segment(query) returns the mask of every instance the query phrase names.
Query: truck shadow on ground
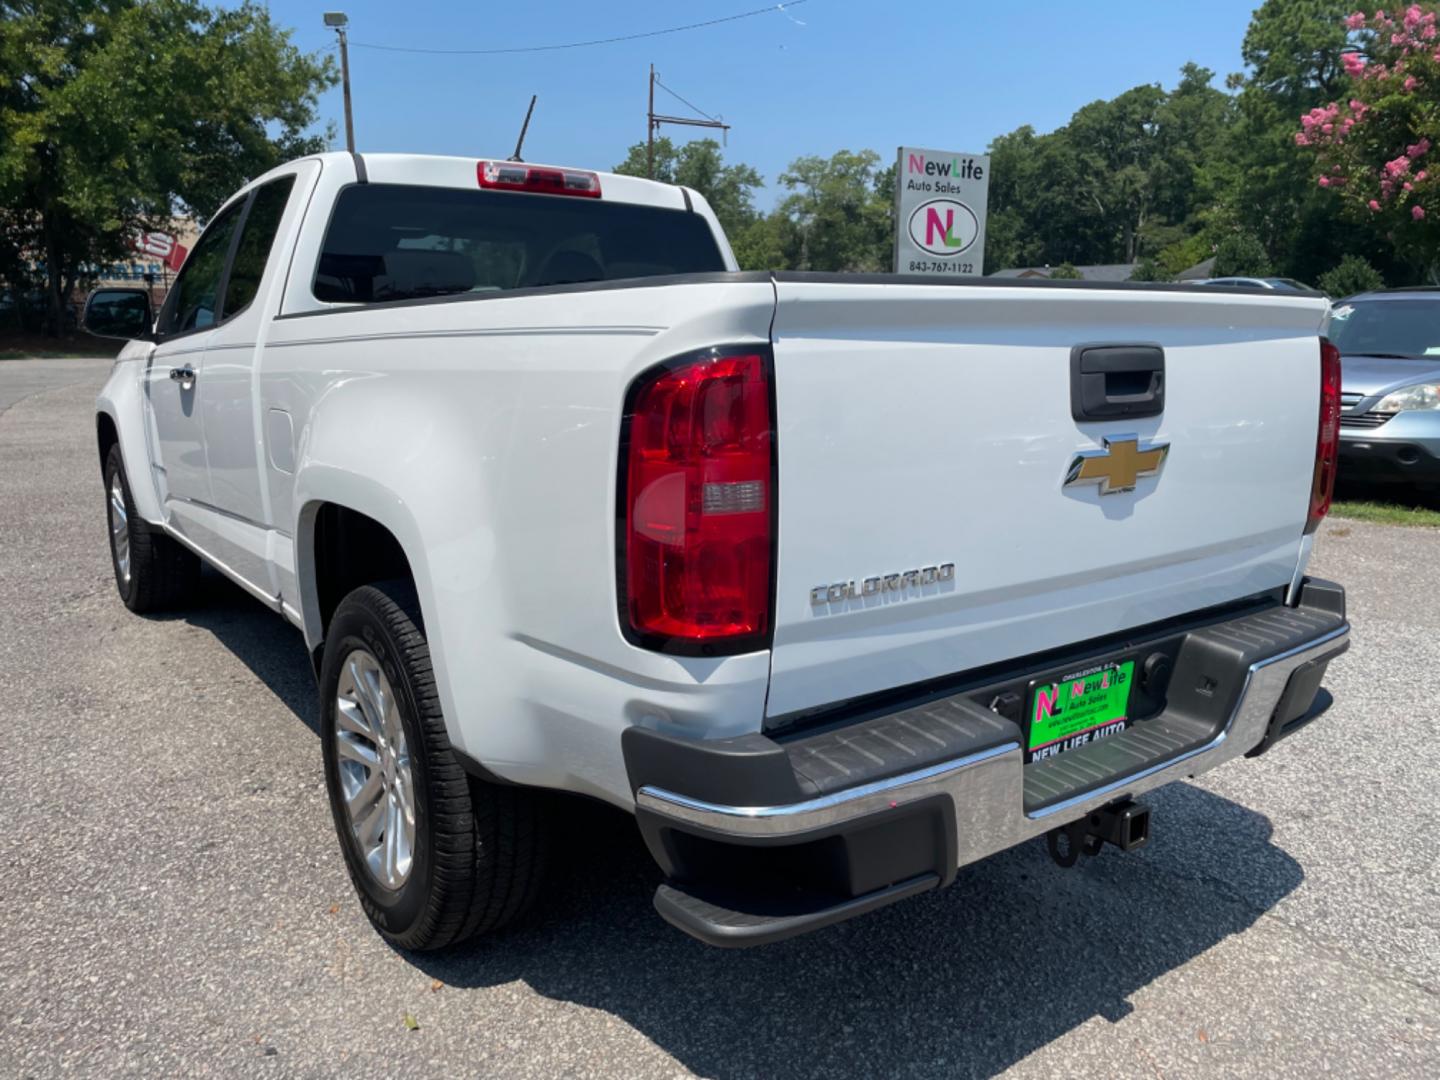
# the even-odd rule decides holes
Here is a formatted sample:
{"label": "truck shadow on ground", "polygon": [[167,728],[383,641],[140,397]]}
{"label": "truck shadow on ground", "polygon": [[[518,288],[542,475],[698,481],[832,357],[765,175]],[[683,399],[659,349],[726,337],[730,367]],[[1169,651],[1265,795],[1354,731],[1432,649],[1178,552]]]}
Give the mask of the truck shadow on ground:
{"label": "truck shadow on ground", "polygon": [[[1251,926],[1304,880],[1302,868],[1272,841],[1269,819],[1199,787],[1181,783],[1151,794],[1155,840],[1130,856],[1110,851],[1069,871],[1051,865],[1042,842],[1032,842],[961,871],[955,885],[813,935],[757,950],[727,951],[703,946],[662,923],[650,904],[659,875],[627,814],[592,802],[562,798],[565,829],[545,903],[525,924],[509,932],[441,954],[400,954],[425,974],[458,989],[494,987],[520,981],[551,999],[603,1011],[637,1030],[691,1071],[711,1077],[868,1076],[990,1076],[1084,1024],[1117,1022],[1133,1011],[1131,996]],[[187,620],[215,634],[314,732],[318,704],[301,636],[226,582],[206,580],[207,599]],[[1204,1012],[1198,1011],[1172,1038],[1203,1041]]]}

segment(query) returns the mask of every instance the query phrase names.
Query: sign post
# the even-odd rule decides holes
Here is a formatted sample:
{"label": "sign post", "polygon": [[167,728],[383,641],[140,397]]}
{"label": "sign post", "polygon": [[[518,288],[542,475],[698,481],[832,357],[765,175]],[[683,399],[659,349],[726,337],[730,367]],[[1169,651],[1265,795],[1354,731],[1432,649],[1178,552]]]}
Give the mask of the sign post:
{"label": "sign post", "polygon": [[951,276],[982,276],[990,165],[989,156],[905,147],[899,147],[896,176],[896,231],[894,273]]}

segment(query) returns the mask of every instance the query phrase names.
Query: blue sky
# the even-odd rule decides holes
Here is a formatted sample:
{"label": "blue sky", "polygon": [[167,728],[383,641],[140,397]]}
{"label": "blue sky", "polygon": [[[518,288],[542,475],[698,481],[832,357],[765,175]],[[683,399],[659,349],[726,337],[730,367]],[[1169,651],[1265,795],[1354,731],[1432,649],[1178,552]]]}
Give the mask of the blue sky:
{"label": "blue sky", "polygon": [[[666,83],[699,107],[733,124],[727,155],[757,167],[768,181],[759,201],[767,208],[778,196],[776,176],[796,156],[872,147],[888,161],[899,144],[979,152],[994,137],[1027,122],[1043,132],[1062,125],[1078,106],[1149,81],[1172,87],[1184,62],[1191,59],[1216,71],[1216,85],[1241,66],[1239,47],[1256,0],[1094,0],[1088,3],[1035,0],[1023,4],[941,0],[905,3],[819,0],[703,29],[590,48],[496,56],[431,55],[381,51],[363,45],[482,49],[553,44],[656,30],[759,8],[762,0],[719,0],[430,4],[335,0],[350,16],[352,84],[358,149],[486,156],[509,155],[531,92],[540,97],[526,144],[526,159],[608,170],[645,134],[646,74],[651,61]],[[323,26],[321,4],[273,0],[271,14],[305,50],[324,48],[335,39]],[[322,99],[322,117],[343,127],[339,89]],[[684,105],[659,94],[656,111],[685,112]],[[704,137],[697,129],[674,128],[671,138]]]}

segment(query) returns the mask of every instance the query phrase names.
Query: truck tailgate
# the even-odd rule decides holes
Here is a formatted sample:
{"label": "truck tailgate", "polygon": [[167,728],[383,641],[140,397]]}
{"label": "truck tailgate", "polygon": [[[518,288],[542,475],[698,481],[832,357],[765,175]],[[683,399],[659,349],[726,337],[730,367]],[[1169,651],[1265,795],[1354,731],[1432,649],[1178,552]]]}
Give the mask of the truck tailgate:
{"label": "truck tailgate", "polygon": [[[779,495],[776,619],[767,714],[771,721],[823,705],[1080,642],[1289,584],[1298,566],[1313,470],[1319,400],[1319,328],[1325,305],[1319,297],[1225,293],[1201,289],[1148,290],[861,282],[778,274],[774,341]],[[1164,412],[1143,418],[1077,421],[1071,417],[1072,348],[1094,344],[1156,344],[1164,350]],[[1101,494],[1099,483],[1064,484],[1078,452],[1101,451],[1124,435],[1169,450],[1158,475],[1138,478],[1132,491]]]}

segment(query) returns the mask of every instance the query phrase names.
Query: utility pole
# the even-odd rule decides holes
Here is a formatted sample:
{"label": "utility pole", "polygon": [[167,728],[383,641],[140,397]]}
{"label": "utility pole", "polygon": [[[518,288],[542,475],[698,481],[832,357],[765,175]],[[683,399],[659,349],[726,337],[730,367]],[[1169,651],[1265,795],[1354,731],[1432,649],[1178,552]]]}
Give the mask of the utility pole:
{"label": "utility pole", "polygon": [[342,12],[325,12],[324,17],[324,24],[335,29],[338,37],[342,72],[342,88],[345,124],[346,146],[349,152],[354,153],[355,149],[348,57],[348,49],[346,29],[348,25],[348,16]]}
{"label": "utility pole", "polygon": [[654,110],[654,93],[657,83],[671,95],[679,97],[658,81],[652,62],[649,73],[649,93],[647,113],[647,178],[654,179],[654,142],[655,134],[661,124],[669,124],[719,129],[727,135],[731,126],[714,118],[698,119],[657,114]]}

